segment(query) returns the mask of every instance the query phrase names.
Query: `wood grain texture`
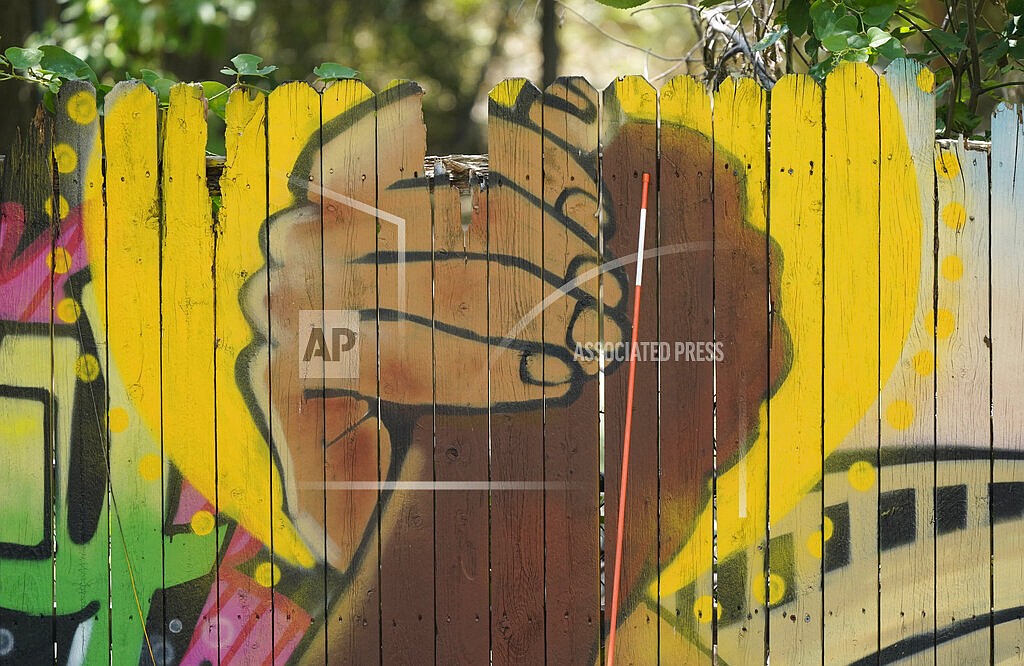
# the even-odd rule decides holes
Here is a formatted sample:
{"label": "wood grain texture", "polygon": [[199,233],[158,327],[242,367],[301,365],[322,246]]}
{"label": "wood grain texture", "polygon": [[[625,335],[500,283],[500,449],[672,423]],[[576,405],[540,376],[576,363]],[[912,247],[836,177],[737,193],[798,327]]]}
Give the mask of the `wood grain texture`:
{"label": "wood grain texture", "polygon": [[[990,661],[991,570],[986,565],[991,555],[989,512],[991,471],[989,463],[991,435],[990,412],[991,370],[990,363],[989,270],[990,222],[987,193],[989,188],[988,153],[957,144],[934,147],[937,182],[938,238],[937,308],[956,313],[957,325],[949,335],[936,342],[942,346],[936,355],[936,442],[942,454],[937,467],[935,498],[936,532],[936,657],[939,663],[982,663]],[[956,625],[974,621],[984,628],[961,638],[955,636]],[[963,447],[975,454],[959,460],[949,454],[954,447]],[[956,205],[962,206],[966,216],[961,218]],[[948,217],[954,225],[943,222]]]}
{"label": "wood grain texture", "polygon": [[[545,411],[544,438],[545,522],[546,663],[589,663],[596,653],[600,641],[599,428],[598,362],[594,360],[578,375],[570,379],[569,393],[580,396],[564,407],[556,402],[566,389],[557,386],[547,393],[553,401]],[[580,77],[558,79],[544,91],[543,190],[543,264],[545,272],[558,278],[544,285],[544,299],[556,298],[542,314],[544,346],[565,346],[575,352],[574,343],[599,343],[598,274],[567,293],[557,291],[598,264],[598,201],[599,197],[598,166],[599,97],[597,91]],[[545,378],[556,375],[545,356]]]}
{"label": "wood grain texture", "polygon": [[[825,89],[825,209],[824,250],[825,254],[824,311],[824,433],[826,469],[823,485],[825,515],[833,524],[833,536],[825,542],[824,621],[824,652],[828,661],[843,662],[874,654],[878,647],[878,616],[877,597],[878,559],[877,523],[878,413],[874,405],[878,395],[879,268],[878,264],[879,204],[878,186],[879,170],[878,76],[868,68],[841,64],[827,79]],[[839,468],[840,474],[828,474],[830,459],[834,451],[851,452],[852,460]],[[848,515],[846,529],[836,529],[840,515]]]}
{"label": "wood grain texture", "polygon": [[[788,76],[779,81],[771,93],[770,200],[771,238],[781,249],[769,269],[774,290],[779,294],[772,311],[786,329],[786,334],[772,340],[772,347],[783,347],[787,368],[808,367],[808,372],[793,372],[770,401],[769,470],[773,490],[793,483],[790,470],[779,453],[787,450],[800,459],[815,478],[820,478],[824,456],[822,435],[823,295],[824,252],[823,243],[824,202],[823,137],[823,91],[810,77]],[[770,493],[768,507],[772,538],[769,551],[770,573],[769,647],[772,658],[791,664],[817,664],[822,662],[822,567],[823,523],[820,492],[808,492],[792,511]],[[797,414],[782,414],[777,395],[783,391],[801,395],[802,406]]]}
{"label": "wood grain texture", "polygon": [[[160,368],[160,420],[165,456],[189,476],[191,483],[203,494],[209,506],[201,517],[187,516],[188,532],[198,537],[210,535],[218,511],[216,494],[217,458],[215,374],[214,352],[216,343],[213,273],[215,246],[211,204],[205,181],[206,111],[201,87],[182,84],[172,87],[163,136],[161,185],[163,226],[159,237],[161,257],[170,259],[160,263]],[[203,551],[187,551],[182,541],[173,542],[165,554],[164,577],[177,573],[183,562],[193,558],[212,566],[216,556],[216,543],[211,537]],[[187,611],[166,604],[164,613],[171,619]],[[168,475],[164,475],[164,487],[168,491]]]}
{"label": "wood grain texture", "polygon": [[[504,339],[543,297],[541,278],[525,272],[495,270],[496,256],[512,256],[535,266],[543,264],[542,212],[535,202],[542,198],[542,95],[532,83],[513,78],[498,85],[490,92],[488,126],[490,170],[488,193],[488,257],[491,270],[488,276],[488,327],[490,338]],[[545,595],[538,581],[544,580],[544,515],[543,492],[513,485],[491,491],[491,642],[493,664],[543,663],[545,649]],[[490,429],[490,480],[504,484],[535,483],[544,479],[543,419],[537,403],[543,393],[544,351],[534,343],[541,338],[540,321],[534,318],[517,337],[525,342],[519,350],[515,346],[490,345],[488,363],[491,396]]]}
{"label": "wood grain texture", "polygon": [[689,540],[701,544],[684,564],[681,576],[663,576],[660,582],[660,609],[669,624],[660,631],[659,657],[662,663],[710,664],[713,620],[712,600],[713,538],[711,527],[695,520],[702,508],[710,504],[714,437],[714,359],[707,357],[706,343],[713,341],[714,237],[713,173],[714,169],[711,98],[700,83],[689,77],[677,77],[668,82],[660,91],[661,126],[659,139],[661,146],[658,246],[666,252],[658,258],[659,339],[670,344],[669,358],[661,362],[661,487],[659,497],[659,562],[668,563],[682,544]]}
{"label": "wood grain texture", "polygon": [[[432,321],[432,295],[431,254],[433,239],[429,183],[422,170],[426,152],[426,130],[422,116],[423,89],[410,81],[393,81],[377,95],[377,207],[403,222],[383,220],[377,227],[379,309],[404,314],[414,307],[427,309],[425,319]],[[424,664],[434,660],[434,519],[434,493],[421,490],[395,490],[391,496],[382,517],[381,588],[381,619],[382,661],[388,664]],[[409,374],[402,369],[423,367],[423,381],[429,385],[434,379],[435,360],[427,326],[412,330],[408,327],[381,328],[380,370],[380,399],[384,402],[402,402],[400,385]],[[433,479],[434,431],[432,397],[427,389],[427,404],[406,418],[415,419],[401,469],[388,470],[387,461],[382,460],[382,469],[389,479],[424,480]],[[421,259],[410,267],[400,253],[413,250]]]}
{"label": "wood grain texture", "polygon": [[[605,324],[605,342],[620,342],[618,358],[606,361],[605,401],[605,624],[619,622],[615,660],[619,664],[645,664],[657,660],[657,594],[651,596],[646,588],[657,582],[658,540],[658,365],[649,359],[637,361],[626,507],[619,506],[628,377],[628,357],[636,271],[633,261],[602,276],[608,305],[620,307],[621,332]],[[657,110],[657,91],[641,77],[632,76],[615,79],[604,92],[601,123],[602,173],[608,195],[602,261],[637,254],[643,173],[651,174],[644,248],[655,249],[658,243],[659,218],[658,214],[657,131],[654,121]],[[639,323],[639,341],[658,342],[658,260],[649,258],[646,262]],[[625,511],[620,589],[620,607],[617,619],[609,617],[619,511]],[[613,289],[621,291],[620,304],[607,295]]]}
{"label": "wood grain texture", "polygon": [[722,343],[723,359],[716,362],[716,436],[717,452],[716,485],[719,498],[717,518],[719,529],[718,604],[723,615],[718,620],[718,639],[722,657],[739,665],[765,662],[767,577],[763,551],[767,533],[767,508],[768,470],[763,457],[751,454],[755,440],[770,433],[764,405],[770,386],[768,295],[767,105],[767,95],[753,80],[727,80],[715,94],[715,287],[714,340]]}
{"label": "wood grain texture", "polygon": [[[454,490],[435,493],[435,586],[436,664],[470,665],[488,662],[490,649],[489,577],[489,497],[486,489]],[[488,245],[487,193],[476,187],[470,192],[470,210],[463,214],[458,190],[440,183],[433,191],[435,308],[447,300],[449,309],[463,313],[456,323],[469,329],[488,330],[487,263],[467,260],[470,255],[486,256]],[[461,416],[452,412],[460,405],[470,407],[463,391],[465,379],[459,372],[435,372],[435,439],[434,476],[439,483],[480,483],[489,480],[488,413]],[[486,375],[487,345],[478,345],[461,352],[468,366]],[[435,333],[433,344],[435,357],[453,357],[460,346],[456,338]]]}
{"label": "wood grain texture", "polygon": [[[932,498],[934,491],[934,374],[917,372],[913,359],[922,352],[934,354],[935,334],[933,325],[935,260],[934,191],[935,186],[932,151],[934,135],[934,99],[918,85],[919,65],[903,60],[891,64],[879,85],[880,168],[879,173],[880,220],[879,239],[880,310],[879,369],[880,449],[884,455],[879,477],[880,649],[912,639],[927,641],[934,632],[935,574]],[[932,663],[934,656],[931,648],[905,652],[912,664]],[[891,188],[885,184],[916,181],[919,187]]]}
{"label": "wood grain texture", "polygon": [[1024,620],[1012,615],[1007,619],[1005,610],[1019,605],[1019,600],[1013,595],[1024,575],[1020,554],[1024,548],[1024,538],[1019,530],[1009,528],[1005,519],[1016,513],[1013,508],[1019,500],[1024,473],[1024,466],[1016,457],[1024,446],[1024,412],[1019,397],[1024,370],[1024,322],[1019,315],[1024,282],[1024,269],[1019,259],[1024,248],[1024,185],[1017,174],[1024,173],[1024,129],[1019,108],[1000,106],[992,118],[991,188],[990,192],[991,234],[990,254],[991,273],[992,387],[993,479],[990,509],[993,531],[992,573],[993,577],[993,657],[997,663],[1019,663],[1024,657]]}

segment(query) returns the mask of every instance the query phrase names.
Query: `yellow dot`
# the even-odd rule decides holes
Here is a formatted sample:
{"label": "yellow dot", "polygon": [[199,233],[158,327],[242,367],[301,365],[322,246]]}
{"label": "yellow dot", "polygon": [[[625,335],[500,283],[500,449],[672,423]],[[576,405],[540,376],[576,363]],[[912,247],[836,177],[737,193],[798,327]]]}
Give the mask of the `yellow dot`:
{"label": "yellow dot", "polygon": [[931,93],[934,88],[934,75],[928,68],[923,68],[916,77],[916,82],[919,89],[924,92]]}
{"label": "yellow dot", "polygon": [[834,532],[834,526],[832,520],[828,516],[824,516],[822,526],[823,524],[822,532],[824,541],[828,541],[832,536]]}
{"label": "yellow dot", "polygon": [[155,454],[148,454],[143,456],[139,463],[139,473],[142,478],[149,481],[157,480],[161,477],[162,469],[162,462],[160,456]]}
{"label": "yellow dot", "polygon": [[80,315],[81,311],[80,307],[74,299],[70,298],[64,298],[56,305],[56,313],[58,318],[65,323],[75,323]]}
{"label": "yellow dot", "polygon": [[75,372],[78,379],[84,382],[91,382],[99,376],[100,367],[97,358],[91,354],[86,353],[81,355],[76,359],[75,366]]}
{"label": "yellow dot", "polygon": [[201,536],[208,534],[215,528],[215,520],[213,516],[209,511],[203,510],[199,510],[191,517],[190,524],[191,528],[194,533]]}
{"label": "yellow dot", "polygon": [[898,430],[905,430],[913,423],[915,415],[915,410],[911,404],[902,400],[898,400],[891,403],[886,410],[886,419],[890,426]]}
{"label": "yellow dot", "polygon": [[54,157],[59,172],[66,174],[74,171],[77,165],[77,155],[74,149],[69,145],[65,143],[58,143],[53,150]]}
{"label": "yellow dot", "polygon": [[868,490],[874,485],[876,476],[874,467],[869,463],[865,461],[857,461],[848,469],[848,480],[851,486],[855,489],[862,492]]}
{"label": "yellow dot", "polygon": [[964,228],[967,220],[967,213],[963,205],[953,202],[946,205],[941,212],[941,216],[944,223],[950,228],[958,232]]}
{"label": "yellow dot", "polygon": [[66,108],[67,116],[77,123],[84,125],[92,122],[96,117],[97,110],[94,94],[84,90],[76,93],[68,100]]}
{"label": "yellow dot", "polygon": [[[65,218],[69,211],[69,205],[65,197],[61,196],[58,199],[58,203],[60,218],[61,220]],[[44,213],[49,217],[53,218],[53,211],[52,198],[48,197],[43,202]]]}
{"label": "yellow dot", "polygon": [[912,361],[915,372],[920,375],[926,375],[931,374],[934,370],[934,357],[931,351],[923,350],[914,355]]}
{"label": "yellow dot", "polygon": [[960,167],[958,159],[954,153],[942,152],[936,159],[936,171],[939,176],[951,179],[957,177],[960,173]]}
{"label": "yellow dot", "polygon": [[[714,608],[712,596],[708,595],[703,595],[695,601],[693,608],[694,615],[697,621],[702,624],[706,624],[711,622]],[[721,618],[721,607],[718,607],[717,615]]]}
{"label": "yellow dot", "polygon": [[[781,601],[786,591],[786,584],[783,578],[778,575],[770,575],[768,583],[768,601],[767,605],[774,605]],[[753,596],[760,604],[765,604],[765,589],[764,578],[762,575],[752,589]]]}
{"label": "yellow dot", "polygon": [[951,255],[944,258],[941,264],[941,271],[942,275],[946,280],[953,281],[959,281],[963,275],[964,269],[962,260],[957,255]]}
{"label": "yellow dot", "polygon": [[812,556],[819,559],[822,557],[823,540],[822,531],[817,531],[810,535],[807,541],[807,547]]}
{"label": "yellow dot", "polygon": [[108,416],[109,427],[111,432],[118,433],[125,431],[128,427],[129,423],[129,418],[128,413],[124,408],[116,407],[109,410]]}
{"label": "yellow dot", "polygon": [[936,312],[930,312],[926,314],[925,322],[930,330],[934,330],[937,337],[941,339],[945,339],[950,337],[955,329],[955,319],[952,313],[946,309],[940,309]]}
{"label": "yellow dot", "polygon": [[70,270],[72,263],[71,255],[62,247],[56,247],[47,258],[47,265],[55,274],[65,274]]}
{"label": "yellow dot", "polygon": [[270,587],[277,584],[280,578],[280,570],[276,565],[269,562],[264,562],[256,566],[254,574],[256,582],[263,587]]}

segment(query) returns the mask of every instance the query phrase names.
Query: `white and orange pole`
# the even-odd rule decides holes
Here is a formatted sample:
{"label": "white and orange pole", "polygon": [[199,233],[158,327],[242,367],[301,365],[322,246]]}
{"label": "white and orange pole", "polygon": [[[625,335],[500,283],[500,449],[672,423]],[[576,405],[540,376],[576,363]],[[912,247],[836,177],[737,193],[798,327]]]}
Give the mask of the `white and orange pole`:
{"label": "white and orange pole", "polygon": [[646,229],[647,206],[650,177],[648,173],[643,173],[641,206],[640,210],[636,276],[635,284],[631,342],[629,353],[629,367],[622,464],[619,492],[615,554],[615,561],[612,590],[610,629],[606,650],[606,666],[613,666],[618,615],[625,508],[631,436],[634,388],[638,346],[638,336],[645,233]]}

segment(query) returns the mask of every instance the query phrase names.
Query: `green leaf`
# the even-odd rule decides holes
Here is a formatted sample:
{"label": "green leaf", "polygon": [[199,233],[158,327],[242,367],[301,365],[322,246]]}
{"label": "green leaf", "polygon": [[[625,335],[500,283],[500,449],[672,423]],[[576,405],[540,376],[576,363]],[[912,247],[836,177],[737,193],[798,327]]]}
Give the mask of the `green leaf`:
{"label": "green leaf", "polygon": [[868,62],[870,58],[870,54],[867,49],[850,49],[843,53],[843,60],[851,62]]}
{"label": "green leaf", "polygon": [[752,50],[757,52],[762,51],[772,46],[789,32],[788,26],[783,25],[780,29],[767,34],[751,48]]}
{"label": "green leaf", "polygon": [[965,44],[957,35],[938,29],[929,29],[924,32],[947,56],[957,54],[966,48]]}
{"label": "green leaf", "polygon": [[36,49],[26,49],[18,47],[8,47],[4,53],[5,57],[16,70],[26,70],[38,66],[43,56],[42,50]]}
{"label": "green leaf", "polygon": [[163,77],[155,71],[148,69],[141,69],[140,74],[141,78],[144,83],[152,87],[155,86],[156,81]]}
{"label": "green leaf", "polygon": [[809,15],[814,28],[814,33],[820,38],[829,33],[832,32],[831,28],[837,21],[839,17],[835,9],[829,0],[816,0],[810,6],[809,11]]}
{"label": "green leaf", "polygon": [[169,104],[169,96],[170,90],[176,82],[172,80],[164,78],[159,78],[149,85],[157,94],[160,105],[165,106]]}
{"label": "green leaf", "polygon": [[90,66],[84,61],[60,47],[52,45],[45,45],[40,48],[43,54],[40,63],[40,67],[51,72],[64,79],[71,80],[89,80],[94,86],[98,84],[98,78]]}
{"label": "green leaf", "polygon": [[823,37],[822,42],[822,46],[827,50],[834,53],[842,51],[848,47],[849,43],[849,39],[853,34],[849,32],[844,31],[829,34]]}
{"label": "green leaf", "polygon": [[785,11],[785,20],[792,34],[798,36],[805,34],[810,26],[810,3],[806,0],[793,0]]}
{"label": "green leaf", "polygon": [[313,73],[320,79],[326,81],[355,78],[358,78],[358,72],[352,68],[333,62],[324,62],[313,69]]}
{"label": "green leaf", "polygon": [[225,119],[226,106],[228,99],[228,87],[218,81],[204,81],[202,84],[204,95],[208,102],[210,111],[222,119]]}
{"label": "green leaf", "polygon": [[626,9],[636,7],[644,4],[650,0],[598,0],[601,4],[612,7],[622,9]]}
{"label": "green leaf", "polygon": [[866,34],[869,41],[867,45],[873,48],[877,48],[894,38],[887,32],[878,27],[872,26],[867,29]]}
{"label": "green leaf", "polygon": [[907,52],[902,43],[895,39],[890,39],[890,40],[876,47],[879,54],[890,60],[895,60],[899,58],[906,57]]}
{"label": "green leaf", "polygon": [[810,68],[808,73],[819,82],[824,80],[828,73],[834,69],[835,63],[833,58],[826,58],[826,59],[816,64]]}
{"label": "green leaf", "polygon": [[234,71],[239,75],[254,75],[259,76],[260,66],[263,60],[262,57],[251,54],[247,54],[243,53],[231,58],[231,62],[234,66]]}
{"label": "green leaf", "polygon": [[883,2],[883,3],[867,7],[861,15],[863,22],[868,26],[883,26],[890,20],[895,13],[897,6],[897,2]]}
{"label": "green leaf", "polygon": [[234,76],[236,76],[240,73],[234,69],[225,67],[220,70],[220,73],[227,75]]}

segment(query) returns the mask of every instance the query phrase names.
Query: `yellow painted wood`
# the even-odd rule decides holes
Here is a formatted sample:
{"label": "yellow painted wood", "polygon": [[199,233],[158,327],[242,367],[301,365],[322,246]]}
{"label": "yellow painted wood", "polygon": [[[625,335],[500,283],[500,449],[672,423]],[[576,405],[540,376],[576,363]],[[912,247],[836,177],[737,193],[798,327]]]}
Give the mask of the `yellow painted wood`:
{"label": "yellow painted wood", "polygon": [[[713,634],[712,603],[713,536],[710,524],[701,523],[690,533],[701,502],[710,501],[710,493],[704,492],[713,475],[713,380],[714,364],[692,362],[674,355],[669,363],[662,363],[661,402],[665,426],[661,430],[661,462],[659,562],[668,562],[686,538],[699,546],[690,552],[691,561],[682,563],[693,592],[681,595],[670,577],[663,577],[660,593],[661,617],[674,620],[671,634],[663,624],[658,652],[662,663],[709,664]],[[659,338],[673,344],[713,337],[713,232],[714,220],[713,179],[714,166],[711,97],[702,83],[685,75],[670,80],[660,91],[662,187],[659,195],[660,247],[682,244],[677,252],[659,257],[659,300],[662,311],[672,310],[659,319]]]}
{"label": "yellow painted wood", "polygon": [[[850,451],[855,461],[849,468],[842,464],[822,479],[826,516],[837,515],[829,509],[845,504],[849,513],[848,542],[849,564],[824,573],[824,651],[829,661],[848,662],[874,653],[877,648],[877,500],[878,434],[877,411],[872,408],[879,388],[879,259],[879,157],[878,78],[868,67],[843,64],[830,75],[825,84],[825,184],[824,437],[826,457],[834,450]],[[826,558],[830,548],[842,551],[842,525],[834,518],[832,542],[825,545]]]}
{"label": "yellow painted wood", "polygon": [[[724,613],[735,612],[740,621],[727,625],[719,619],[718,630],[719,652],[725,660],[739,664],[763,663],[765,657],[766,611],[766,569],[763,558],[766,533],[768,490],[766,402],[746,405],[744,393],[750,383],[757,384],[749,389],[763,400],[769,390],[763,368],[768,364],[767,261],[762,244],[749,259],[752,268],[749,275],[723,270],[725,256],[742,251],[743,228],[749,227],[763,234],[767,232],[767,94],[753,79],[727,79],[714,96],[715,173],[715,339],[732,348],[734,355],[741,344],[756,350],[743,359],[751,365],[730,374],[733,383],[717,379],[716,424],[718,450],[738,451],[737,459],[720,453],[716,470],[719,559],[717,599]],[[746,550],[746,578],[730,578],[730,558]],[[757,423],[756,450],[747,448],[747,442],[755,435],[747,429]],[[751,320],[746,313],[751,310],[765,315]],[[729,441],[725,432],[733,432],[740,441]],[[758,304],[751,308],[745,304],[752,301]]]}
{"label": "yellow painted wood", "polygon": [[[956,143],[935,147],[933,173],[937,176],[938,244],[938,309],[956,313],[956,325],[947,337],[938,338],[934,361],[936,389],[936,442],[941,448],[964,447],[973,453],[950,460],[941,455],[937,467],[935,592],[937,631],[941,633],[957,622],[980,621],[985,628],[949,643],[936,644],[937,663],[990,663],[989,613],[991,598],[989,495],[990,420],[989,267],[988,153]],[[916,370],[928,370],[927,357],[920,357]],[[960,217],[958,206],[962,206],[966,216]]]}
{"label": "yellow painted wood", "polygon": [[[110,437],[111,495],[111,576],[112,614],[111,641],[118,659],[137,659],[145,618],[139,619],[132,579],[151,580],[155,572],[158,587],[162,586],[162,514],[166,466],[160,436],[161,354],[160,217],[156,95],[141,82],[119,84],[105,97],[104,139],[107,209],[105,246],[107,287],[97,290],[96,299],[106,307],[105,322],[109,348],[106,363],[111,405],[106,419]],[[103,269],[97,258],[92,261],[97,288],[103,284]],[[139,598],[145,612],[149,601],[144,587]],[[97,219],[95,225],[86,225],[102,234],[103,222]],[[153,424],[145,422],[147,411],[157,417]],[[206,561],[213,562],[211,550]],[[150,642],[163,636],[161,631]]]}
{"label": "yellow painted wood", "polygon": [[[619,362],[613,370],[608,360],[603,370],[605,379],[604,457],[605,521],[605,653],[609,649],[607,629],[613,621],[618,623],[614,659],[615,663],[649,663],[657,660],[658,575],[654,572],[658,556],[657,523],[657,365],[639,362],[636,368],[628,481],[624,507],[620,502],[629,364]],[[601,167],[606,191],[601,213],[604,235],[601,260],[608,263],[614,257],[629,257],[637,252],[643,171],[650,174],[649,205],[644,241],[646,249],[657,247],[659,217],[657,205],[658,177],[656,166],[657,125],[657,90],[640,76],[623,76],[613,81],[603,92],[600,141],[602,158]],[[604,291],[602,342],[611,344],[631,339],[636,264],[631,258],[621,269],[603,274],[601,284]],[[659,279],[656,260],[646,260],[639,323],[641,340],[657,340],[657,296]],[[620,511],[624,516],[618,616],[611,617],[612,583],[616,561],[617,527]],[[614,325],[609,311],[616,306],[625,325]],[[495,218],[493,190],[491,217]],[[497,308],[492,291],[492,312]]]}
{"label": "yellow painted wood", "polygon": [[[993,487],[992,509],[994,517],[1011,508],[1011,498],[1019,495],[1024,476],[1024,467],[1014,458],[1024,447],[1024,412],[1020,398],[1024,369],[1024,320],[1020,317],[1021,295],[1024,291],[1024,267],[1020,260],[1024,246],[1024,186],[1018,174],[1024,173],[1024,124],[1020,119],[1020,108],[1001,105],[992,118],[991,188],[990,192],[991,222],[991,292]],[[1005,617],[1005,611],[1020,604],[1018,593],[1024,574],[1021,558],[1024,547],[1024,534],[1014,521],[1001,518],[993,522],[992,584],[993,590],[994,659],[996,663],[1020,663],[1024,658],[1024,620]]]}
{"label": "yellow painted wood", "polygon": [[[918,85],[921,66],[906,59],[892,63],[879,83],[880,145],[879,189],[881,210],[879,251],[880,297],[880,367],[892,369],[890,376],[880,376],[880,444],[884,462],[879,474],[880,589],[879,606],[882,649],[906,640],[930,636],[934,633],[935,576],[931,500],[934,489],[934,375],[918,372],[913,363],[920,353],[933,353],[935,341],[932,323],[934,265],[934,176],[932,148],[934,140],[934,97]],[[907,663],[933,663],[933,649],[922,649],[911,655]],[[891,188],[886,184],[903,181],[918,187]],[[914,531],[902,526],[912,523]],[[900,541],[913,537],[909,544]]]}
{"label": "yellow painted wood", "polygon": [[[267,331],[269,315],[266,305],[266,274],[262,271],[264,256],[260,241],[267,214],[266,96],[239,90],[231,92],[226,109],[226,163],[220,182],[222,201],[218,212],[215,275],[217,342],[215,353],[217,442],[234,441],[250,454],[239,459],[228,455],[224,448],[218,448],[217,497],[237,497],[249,509],[251,531],[268,536],[271,532],[272,461],[266,437],[257,429],[255,419],[265,420],[265,387],[266,349],[254,344],[254,336]],[[222,602],[215,610],[218,624],[255,626],[260,607],[251,600],[265,593],[258,582],[247,575],[228,611]],[[239,645],[234,655],[242,664],[260,658],[272,641],[270,635],[257,635],[250,628],[249,639]],[[222,549],[231,534],[219,527],[217,536]],[[240,366],[253,356],[262,359]],[[233,467],[239,474],[224,474]]]}
{"label": "yellow painted wood", "polygon": [[[822,424],[822,349],[824,248],[823,244],[824,200],[822,90],[809,76],[784,76],[771,93],[770,204],[771,237],[781,250],[770,266],[771,279],[779,294],[773,310],[788,331],[789,340],[772,340],[786,347],[789,367],[807,369],[793,375],[770,401],[771,423],[769,438],[771,484],[785,486],[793,482],[786,452],[802,462],[802,469],[820,478],[823,453]],[[770,590],[778,599],[769,610],[771,658],[789,665],[822,663],[822,551],[824,535],[820,492],[809,492],[787,516],[787,506],[776,508],[774,492],[769,507],[772,537],[770,552]],[[803,405],[795,415],[784,415],[780,409],[790,391],[800,397]]]}
{"label": "yellow painted wood", "polygon": [[[327,563],[347,574],[347,583],[337,593],[328,612],[326,636],[318,635],[303,663],[317,663],[325,653],[346,664],[378,663],[380,646],[380,582],[379,578],[377,490],[355,490],[344,487],[347,482],[375,483],[390,460],[390,442],[387,430],[376,419],[377,363],[376,271],[373,259],[376,247],[376,100],[368,88],[360,81],[348,80],[330,86],[322,93],[322,127],[318,150],[308,177],[323,186],[309,190],[311,201],[323,204],[324,306],[326,310],[358,310],[358,378],[328,378],[327,389],[353,392],[348,396],[328,399],[326,407],[327,423],[326,484]],[[364,263],[353,264],[358,258],[372,258]],[[271,155],[272,169],[277,160]]]}

